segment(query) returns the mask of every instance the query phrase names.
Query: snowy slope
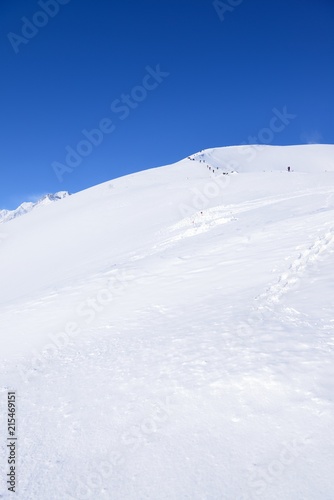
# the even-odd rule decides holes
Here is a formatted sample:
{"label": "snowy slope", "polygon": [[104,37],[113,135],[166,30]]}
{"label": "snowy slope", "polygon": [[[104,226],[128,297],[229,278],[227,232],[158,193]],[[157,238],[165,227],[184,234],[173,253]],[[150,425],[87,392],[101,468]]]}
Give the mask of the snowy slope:
{"label": "snowy slope", "polygon": [[333,171],[333,145],[317,145],[313,144],[300,146],[284,146],[286,147],[261,145],[257,145],[235,146],[220,148],[215,148],[199,152],[191,157],[197,160],[207,161],[211,166],[227,170],[235,170],[239,172],[272,171],[279,171],[286,170],[288,165],[293,170],[300,172],[318,173],[326,171]]}
{"label": "snowy slope", "polygon": [[[201,151],[175,164],[119,178],[81,192],[7,222],[0,230],[1,408],[5,408],[8,387],[17,390],[19,432],[18,499],[211,499],[333,499],[334,359],[333,267],[334,245],[334,145],[284,146],[242,146]],[[6,414],[1,410],[1,463],[6,463]],[[0,497],[11,498],[1,474]]]}
{"label": "snowy slope", "polygon": [[22,203],[19,207],[13,210],[5,210],[7,209],[0,210],[0,223],[7,222],[12,219],[28,213],[35,208],[43,206],[55,201],[62,199],[70,195],[67,191],[60,191],[54,194],[47,194],[42,197],[36,202],[26,202]]}

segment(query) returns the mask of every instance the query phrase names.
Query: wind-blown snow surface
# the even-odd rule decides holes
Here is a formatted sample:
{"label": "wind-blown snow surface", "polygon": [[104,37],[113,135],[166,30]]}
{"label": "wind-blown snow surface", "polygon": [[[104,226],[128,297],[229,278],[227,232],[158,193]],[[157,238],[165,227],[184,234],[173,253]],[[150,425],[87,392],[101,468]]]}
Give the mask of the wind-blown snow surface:
{"label": "wind-blown snow surface", "polygon": [[334,315],[333,311],[334,255],[334,146],[313,145],[288,147],[232,147],[203,151],[173,165],[120,178],[83,191],[0,226],[1,400],[1,498],[12,498],[6,487],[6,389],[17,389],[18,453],[18,499],[132,499],[216,499],[334,499],[333,469],[334,461]]}

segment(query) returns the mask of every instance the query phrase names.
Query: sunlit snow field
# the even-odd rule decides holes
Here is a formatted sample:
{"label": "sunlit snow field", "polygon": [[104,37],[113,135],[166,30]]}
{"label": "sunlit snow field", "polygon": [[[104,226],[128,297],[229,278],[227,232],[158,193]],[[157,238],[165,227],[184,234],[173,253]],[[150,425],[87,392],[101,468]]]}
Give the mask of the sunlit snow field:
{"label": "sunlit snow field", "polygon": [[[8,388],[17,390],[18,454],[18,491],[14,497],[21,500],[100,499],[135,500],[244,500],[248,499],[293,500],[333,499],[334,436],[334,146],[311,145],[282,147],[231,147],[202,151],[175,164],[119,178],[46,205],[0,225],[0,353],[1,408],[5,408]],[[1,463],[6,467],[6,413],[0,412]],[[13,498],[7,490],[5,475],[1,473],[0,498]]]}

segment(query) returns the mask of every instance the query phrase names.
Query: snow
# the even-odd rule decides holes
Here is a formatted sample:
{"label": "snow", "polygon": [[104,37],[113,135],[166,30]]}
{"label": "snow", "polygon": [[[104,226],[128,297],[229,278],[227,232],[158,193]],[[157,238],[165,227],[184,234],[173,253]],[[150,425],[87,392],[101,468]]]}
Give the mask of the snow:
{"label": "snow", "polygon": [[[280,146],[247,146],[207,149],[175,164],[122,177],[43,206],[2,225],[0,234],[1,408],[5,408],[8,388],[18,390],[18,499],[151,499],[236,499],[333,499],[334,335],[333,293],[334,271],[334,145]],[[6,466],[6,413],[1,410],[1,463]],[[1,473],[0,498],[11,497]]]}
{"label": "snow", "polygon": [[19,216],[24,215],[34,209],[39,207],[64,198],[71,194],[66,191],[60,191],[54,194],[47,194],[42,197],[36,202],[25,202],[20,205],[17,209],[11,210],[5,210],[7,209],[0,210],[0,223],[8,222],[10,220]]}

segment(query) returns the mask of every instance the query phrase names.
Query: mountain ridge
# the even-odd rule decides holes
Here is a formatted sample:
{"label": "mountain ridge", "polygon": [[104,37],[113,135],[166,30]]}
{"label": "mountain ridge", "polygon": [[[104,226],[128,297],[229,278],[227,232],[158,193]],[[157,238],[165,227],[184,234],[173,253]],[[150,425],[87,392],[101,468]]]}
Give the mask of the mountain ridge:
{"label": "mountain ridge", "polygon": [[[199,151],[171,164],[140,171],[115,178],[106,182],[122,183],[124,179],[135,177],[139,181],[139,176],[147,172],[178,165],[188,161],[205,164],[210,172],[214,174],[241,173],[286,171],[289,166],[292,172],[296,171],[303,173],[334,172],[334,144],[312,144],[279,146],[259,144],[241,145],[209,148]],[[46,194],[35,202],[23,202],[15,210],[0,209],[0,224],[24,215],[39,207],[58,201],[72,195],[67,191],[60,191],[53,194]],[[86,188],[78,193],[95,188],[100,184]],[[273,162],[273,152],[276,154]]]}
{"label": "mountain ridge", "polygon": [[4,223],[21,216],[26,214],[38,207],[46,205],[67,197],[71,195],[68,191],[60,191],[53,194],[48,193],[43,196],[35,202],[24,202],[19,205],[16,209],[10,210],[4,209],[0,209],[0,223]]}

